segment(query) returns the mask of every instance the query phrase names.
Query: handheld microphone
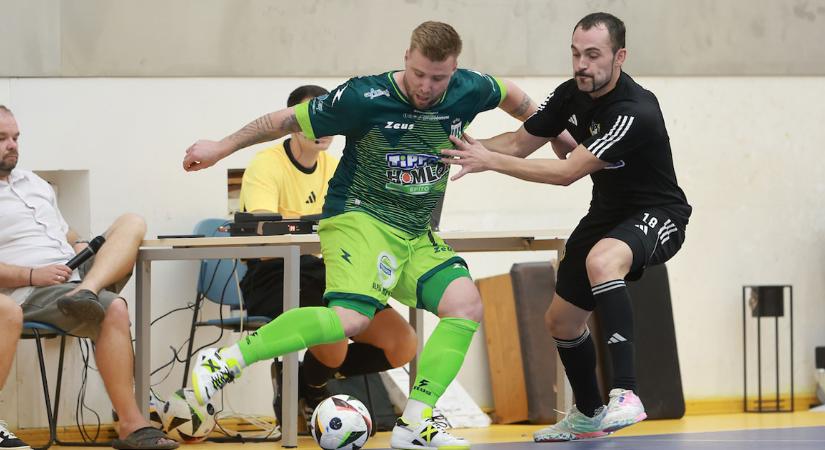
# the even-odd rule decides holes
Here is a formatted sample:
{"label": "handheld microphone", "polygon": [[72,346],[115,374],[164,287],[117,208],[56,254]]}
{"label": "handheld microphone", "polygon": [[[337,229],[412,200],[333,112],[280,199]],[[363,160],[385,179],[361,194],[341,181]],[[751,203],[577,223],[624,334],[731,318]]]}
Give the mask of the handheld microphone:
{"label": "handheld microphone", "polygon": [[73,270],[97,253],[100,248],[105,242],[105,238],[101,235],[96,237],[89,242],[87,247],[81,251],[67,262],[66,266]]}

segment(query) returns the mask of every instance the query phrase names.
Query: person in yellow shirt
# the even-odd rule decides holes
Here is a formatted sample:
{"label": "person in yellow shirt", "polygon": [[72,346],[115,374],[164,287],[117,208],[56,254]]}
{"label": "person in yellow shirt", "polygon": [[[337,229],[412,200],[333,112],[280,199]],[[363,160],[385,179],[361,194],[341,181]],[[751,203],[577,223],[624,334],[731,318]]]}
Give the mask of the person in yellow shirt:
{"label": "person in yellow shirt", "polygon": [[[267,148],[256,154],[244,173],[240,196],[240,210],[251,212],[277,212],[287,219],[321,213],[328,184],[336,169],[338,160],[326,152],[332,141],[332,137],[309,139],[300,132],[296,132],[283,142]],[[346,377],[384,371],[407,363],[416,355],[417,343],[414,331],[407,321],[390,306],[376,314],[370,326],[361,334],[353,337],[350,344],[345,341],[313,347],[307,352],[299,371],[299,387],[303,413],[308,420],[317,404],[330,395],[326,388],[327,381],[335,375]],[[240,284],[249,314],[276,317],[283,312],[283,259],[247,260],[248,270]],[[300,265],[300,306],[324,306],[325,267],[322,259],[314,255],[302,255]],[[329,93],[326,89],[312,84],[296,88],[288,97],[287,106],[290,107]],[[277,389],[274,402],[275,414],[280,419],[280,389]],[[273,362],[273,380],[278,380],[279,362]]]}

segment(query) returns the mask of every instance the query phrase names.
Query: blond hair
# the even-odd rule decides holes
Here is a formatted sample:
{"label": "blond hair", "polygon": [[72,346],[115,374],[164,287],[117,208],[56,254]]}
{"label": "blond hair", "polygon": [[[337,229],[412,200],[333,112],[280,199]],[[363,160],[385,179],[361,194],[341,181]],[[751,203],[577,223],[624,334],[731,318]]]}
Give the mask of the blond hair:
{"label": "blond hair", "polygon": [[413,30],[410,43],[410,51],[417,49],[428,59],[438,62],[446,60],[450,56],[458,57],[462,49],[462,42],[460,37],[454,28],[448,24],[440,22],[428,21],[421,24]]}

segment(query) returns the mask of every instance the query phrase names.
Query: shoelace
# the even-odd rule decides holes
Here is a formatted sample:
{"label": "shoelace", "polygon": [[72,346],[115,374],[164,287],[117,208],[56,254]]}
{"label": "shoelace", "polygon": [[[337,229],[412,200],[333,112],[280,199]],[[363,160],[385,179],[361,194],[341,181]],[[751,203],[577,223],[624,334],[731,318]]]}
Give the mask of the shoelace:
{"label": "shoelace", "polygon": [[211,381],[214,388],[219,390],[225,385],[235,379],[235,375],[227,369],[226,370],[220,371],[216,373],[211,377]]}
{"label": "shoelace", "polygon": [[439,429],[444,430],[452,427],[448,420],[447,417],[440,413],[432,415],[428,420],[435,424]]}

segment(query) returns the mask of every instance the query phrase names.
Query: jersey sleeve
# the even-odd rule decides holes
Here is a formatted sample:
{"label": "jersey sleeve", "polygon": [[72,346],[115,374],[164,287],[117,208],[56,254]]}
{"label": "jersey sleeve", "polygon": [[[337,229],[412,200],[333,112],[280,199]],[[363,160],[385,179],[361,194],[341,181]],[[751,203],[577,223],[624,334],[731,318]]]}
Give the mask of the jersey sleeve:
{"label": "jersey sleeve", "polygon": [[650,120],[648,114],[625,107],[612,108],[598,121],[600,128],[597,133],[585,139],[582,143],[588,150],[601,160],[608,162],[617,162],[628,154],[633,152],[642,146],[651,134],[644,131],[649,128]]}
{"label": "jersey sleeve", "polygon": [[346,135],[348,131],[355,129],[363,112],[364,105],[362,96],[358,95],[351,79],[327,94],[314,98],[307,102],[295,106],[295,114],[302,131],[310,140],[319,137],[337,135]]}
{"label": "jersey sleeve", "polygon": [[506,85],[499,79],[490,75],[475,71],[470,70],[468,72],[475,85],[475,91],[478,92],[480,98],[479,111],[485,111],[490,110],[499,106],[506,97],[507,93]]}
{"label": "jersey sleeve", "polygon": [[562,84],[546,97],[535,113],[524,122],[524,127],[527,132],[534,136],[549,138],[555,138],[564,131],[566,120],[563,116],[562,111],[565,96],[565,84]]}
{"label": "jersey sleeve", "polygon": [[253,211],[264,210],[272,212],[279,212],[279,206],[280,186],[278,181],[280,177],[279,172],[275,167],[276,165],[262,155],[258,155],[253,160],[245,171],[242,179],[241,196],[243,199],[243,206],[246,211]]}

